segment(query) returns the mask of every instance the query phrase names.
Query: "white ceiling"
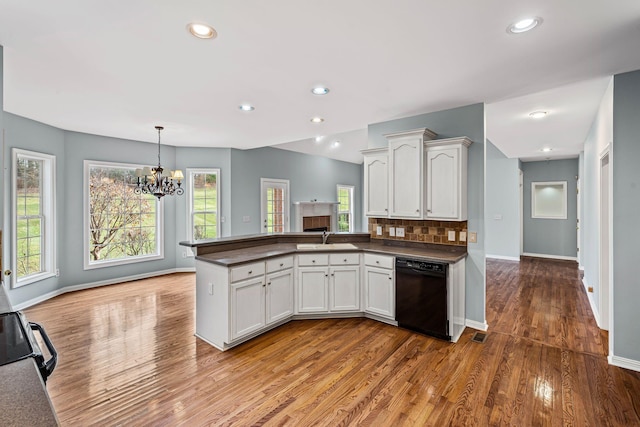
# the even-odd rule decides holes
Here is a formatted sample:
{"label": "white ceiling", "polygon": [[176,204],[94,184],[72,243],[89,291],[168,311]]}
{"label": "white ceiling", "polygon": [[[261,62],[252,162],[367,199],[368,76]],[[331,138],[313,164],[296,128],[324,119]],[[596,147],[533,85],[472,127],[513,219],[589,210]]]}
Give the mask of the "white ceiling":
{"label": "white ceiling", "polygon": [[[359,162],[358,150],[366,147],[366,124],[481,102],[487,102],[487,136],[510,157],[532,158],[545,143],[554,146],[551,156],[574,153],[585,136],[611,74],[640,69],[640,2],[636,0],[538,0],[534,1],[462,0],[451,2],[431,0],[328,0],[316,2],[294,0],[190,1],[145,0],[114,2],[81,0],[0,0],[0,42],[4,47],[4,110],[64,129],[155,143],[155,124],[165,125],[162,142],[178,146],[204,146],[250,148],[269,145]],[[510,23],[527,16],[543,17],[543,25],[527,34],[511,35],[505,31]],[[199,40],[187,33],[186,24],[195,21],[210,23],[219,33],[215,40]],[[534,104],[551,112],[534,127],[523,118]],[[332,90],[324,97],[311,95],[311,87],[323,83]],[[255,112],[241,112],[237,107],[246,101],[256,106]],[[311,124],[311,116],[324,116],[324,124]],[[325,146],[336,139],[342,140],[339,148]],[[318,134],[326,137],[318,144],[313,140]]]}

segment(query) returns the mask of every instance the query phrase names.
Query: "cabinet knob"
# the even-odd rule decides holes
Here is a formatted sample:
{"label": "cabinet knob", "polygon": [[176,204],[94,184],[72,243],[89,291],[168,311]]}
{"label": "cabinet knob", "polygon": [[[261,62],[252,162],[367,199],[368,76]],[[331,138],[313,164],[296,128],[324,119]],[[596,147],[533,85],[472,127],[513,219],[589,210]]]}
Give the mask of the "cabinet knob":
{"label": "cabinet knob", "polygon": [[271,282],[268,282],[267,285],[271,285]]}
{"label": "cabinet knob", "polygon": [[381,262],[378,260],[376,260],[376,264],[379,264]]}
{"label": "cabinet knob", "polygon": [[312,263],[315,263],[316,261],[317,260],[312,260]]}
{"label": "cabinet knob", "polygon": [[284,263],[280,263],[280,265],[278,266],[283,267]]}
{"label": "cabinet knob", "polygon": [[416,209],[416,213],[419,213],[419,209]]}
{"label": "cabinet knob", "polygon": [[249,276],[251,273],[252,275],[252,270],[248,271]]}
{"label": "cabinet knob", "polygon": [[328,277],[328,274],[325,274],[325,277]]}
{"label": "cabinet knob", "polygon": [[334,276],[336,274],[332,273],[331,276]]}
{"label": "cabinet knob", "polygon": [[388,280],[392,280],[392,277],[391,276],[387,277],[390,279]]}
{"label": "cabinet knob", "polygon": [[347,259],[344,259],[344,262],[347,262]]}

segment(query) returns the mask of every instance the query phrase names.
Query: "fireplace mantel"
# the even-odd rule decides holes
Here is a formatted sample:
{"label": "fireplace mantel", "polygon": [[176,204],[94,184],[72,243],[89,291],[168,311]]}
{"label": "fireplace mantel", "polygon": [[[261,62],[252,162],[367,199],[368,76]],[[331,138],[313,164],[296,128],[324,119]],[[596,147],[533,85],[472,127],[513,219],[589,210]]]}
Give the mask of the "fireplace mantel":
{"label": "fireplace mantel", "polygon": [[306,217],[311,217],[330,216],[330,231],[334,232],[338,230],[337,223],[337,207],[340,202],[320,201],[301,201],[297,202],[294,202],[294,231],[303,232],[303,219]]}

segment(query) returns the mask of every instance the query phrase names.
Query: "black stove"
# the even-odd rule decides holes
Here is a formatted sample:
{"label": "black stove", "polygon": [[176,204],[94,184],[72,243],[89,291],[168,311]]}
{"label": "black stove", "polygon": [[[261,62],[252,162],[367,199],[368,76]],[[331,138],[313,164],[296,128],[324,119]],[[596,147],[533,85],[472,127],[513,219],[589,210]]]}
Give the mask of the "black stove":
{"label": "black stove", "polygon": [[[0,366],[4,365],[28,358],[34,358],[44,382],[46,381],[53,371],[57,362],[57,353],[43,327],[35,322],[27,322],[24,316],[21,312],[8,312],[6,313],[0,313]],[[32,331],[35,330],[39,332],[51,356],[49,360],[45,361],[44,356]]]}

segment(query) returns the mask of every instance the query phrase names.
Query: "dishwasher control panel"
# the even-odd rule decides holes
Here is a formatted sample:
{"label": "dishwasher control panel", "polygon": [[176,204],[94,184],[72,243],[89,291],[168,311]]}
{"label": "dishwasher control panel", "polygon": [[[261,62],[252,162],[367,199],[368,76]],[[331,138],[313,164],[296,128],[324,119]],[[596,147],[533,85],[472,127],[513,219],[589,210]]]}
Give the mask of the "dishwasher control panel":
{"label": "dishwasher control panel", "polygon": [[403,267],[410,268],[422,271],[426,271],[440,273],[446,273],[447,269],[447,264],[416,260],[414,259],[410,259],[396,258],[396,267]]}

